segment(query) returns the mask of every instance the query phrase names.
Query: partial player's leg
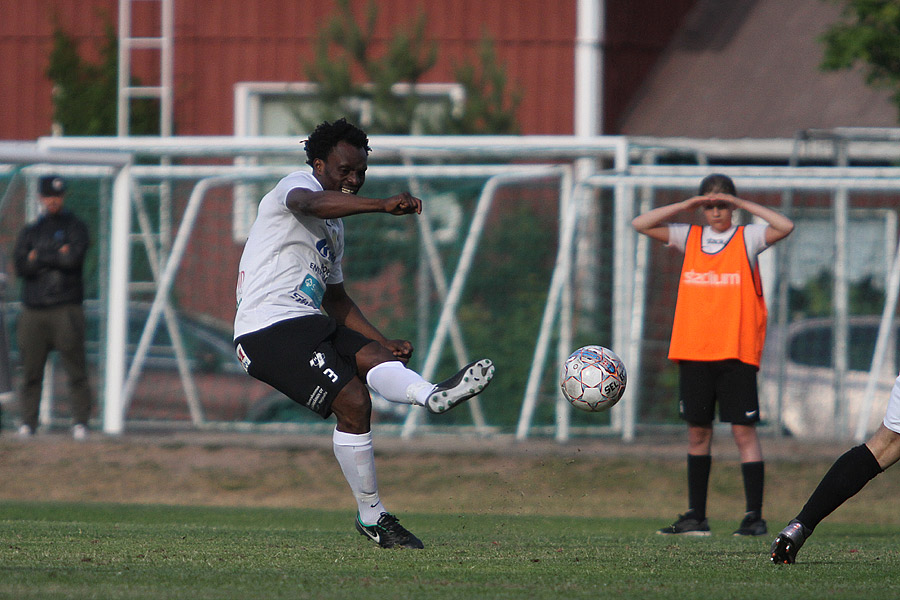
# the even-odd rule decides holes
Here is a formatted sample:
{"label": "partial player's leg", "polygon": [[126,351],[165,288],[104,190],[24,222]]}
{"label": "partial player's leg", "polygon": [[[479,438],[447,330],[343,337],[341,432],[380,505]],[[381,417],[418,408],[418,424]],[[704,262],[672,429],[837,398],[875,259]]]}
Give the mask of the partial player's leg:
{"label": "partial player's leg", "polygon": [[708,486],[711,469],[711,460],[710,449],[713,433],[712,424],[688,423],[688,432],[687,478],[688,490],[688,511],[680,515],[672,524],[657,531],[660,535],[671,535],[676,534],[694,536],[709,536],[711,533],[706,515]]}
{"label": "partial player's leg", "polygon": [[52,344],[50,326],[40,311],[26,309],[20,314],[17,326],[17,333],[23,369],[23,380],[20,401],[21,408],[22,424],[19,430],[20,436],[29,436],[33,434],[37,426],[45,366]]}
{"label": "partial player's leg", "polygon": [[765,468],[757,430],[755,424],[748,425],[738,424],[732,424],[732,432],[740,453],[741,463],[741,471],[745,495],[745,514],[738,528],[733,533],[737,536],[760,536],[768,533],[766,521],[762,517]]}
{"label": "partial player's leg", "polygon": [[825,475],[798,515],[781,532],[774,541],[771,548],[771,560],[777,564],[793,564],[796,559],[796,554],[821,521],[858,492],[872,479],[900,459],[900,435],[882,425],[867,443],[852,448],[839,457]]}
{"label": "partial player's leg", "polygon": [[377,482],[372,436],[369,425],[371,406],[368,391],[359,379],[355,378],[346,384],[332,403],[332,409],[337,419],[337,426],[333,435],[333,445],[335,456],[357,502],[358,510],[355,525],[360,534],[386,548],[424,548],[423,544],[417,537],[400,525],[398,519],[387,511],[380,499]]}
{"label": "partial player's leg", "polygon": [[883,423],[866,444],[854,447],[838,458],[823,478],[801,511],[775,539],[770,552],[771,560],[777,564],[790,564],[795,562],[797,552],[819,523],[848,499],[857,493],[873,478],[900,460],[900,376],[893,384]]}
{"label": "partial player's leg", "polygon": [[688,425],[687,479],[688,491],[688,511],[680,516],[670,525],[658,530],[657,534],[668,535],[675,534],[695,536],[707,536],[711,534],[706,516],[708,485],[711,469],[711,447],[713,436],[713,421],[715,417],[715,377],[712,363],[704,361],[679,361],[679,408],[680,416]]}
{"label": "partial player's leg", "polygon": [[437,414],[445,412],[482,392],[490,382],[494,374],[494,364],[488,359],[482,359],[468,364],[450,378],[438,384],[432,384],[397,360],[380,344],[373,342],[356,353],[356,357],[360,372],[364,376],[369,386],[387,400],[396,403],[413,404],[426,407],[430,412]]}
{"label": "partial player's leg", "polygon": [[765,467],[757,427],[760,417],[756,367],[738,360],[728,360],[719,362],[719,375],[716,382],[719,405],[720,419],[731,424],[731,431],[740,455],[741,468],[745,497],[745,513],[738,527],[732,534],[739,536],[758,536],[767,534],[767,523],[762,517]]}

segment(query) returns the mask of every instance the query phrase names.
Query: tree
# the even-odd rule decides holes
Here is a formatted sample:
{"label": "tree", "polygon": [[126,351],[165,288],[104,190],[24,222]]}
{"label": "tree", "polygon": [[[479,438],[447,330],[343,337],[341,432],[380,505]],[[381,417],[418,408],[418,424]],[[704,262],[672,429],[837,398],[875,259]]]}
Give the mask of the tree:
{"label": "tree", "polygon": [[900,0],[841,0],[843,21],[831,26],[820,38],[825,47],[824,57],[821,67],[826,70],[848,69],[858,64],[865,64],[866,80],[869,85],[886,88],[892,91],[892,100],[897,107],[900,117]]}
{"label": "tree", "polygon": [[[80,56],[77,42],[56,24],[53,34],[53,45],[46,74],[53,83],[53,119],[66,135],[100,136],[117,134],[118,41],[115,31],[107,16],[104,28],[104,41],[100,51],[100,61],[96,64],[86,61]],[[151,99],[142,99],[132,103],[131,118],[131,133],[159,135],[159,103]]]}
{"label": "tree", "polygon": [[479,46],[477,67],[469,63],[464,63],[456,67],[454,72],[458,82],[462,84],[466,92],[466,100],[463,111],[458,116],[448,110],[450,116],[446,133],[453,134],[491,133],[499,134],[517,133],[515,114],[521,100],[522,94],[520,89],[507,90],[508,84],[505,71],[497,62],[494,44],[485,32]]}
{"label": "tree", "polygon": [[[423,100],[416,92],[416,85],[437,62],[438,46],[424,36],[428,19],[421,11],[408,26],[399,28],[382,56],[375,56],[373,50],[378,12],[376,0],[368,2],[362,25],[345,16],[352,14],[349,0],[337,0],[338,12],[322,27],[316,42],[315,60],[305,68],[308,79],[319,86],[318,102],[304,111],[294,111],[304,131],[323,120],[361,112],[361,98],[372,109],[365,114],[363,126],[373,134],[445,133],[462,134],[485,133],[515,133],[515,114],[521,95],[517,90],[509,91],[505,72],[497,63],[492,43],[485,35],[478,53],[479,68],[467,63],[455,66],[455,75],[465,91],[465,104],[462,110],[454,111],[447,100],[440,116],[422,117]],[[393,87],[399,83],[410,84],[408,93],[398,94]],[[361,82],[356,81],[353,74],[359,74]]]}

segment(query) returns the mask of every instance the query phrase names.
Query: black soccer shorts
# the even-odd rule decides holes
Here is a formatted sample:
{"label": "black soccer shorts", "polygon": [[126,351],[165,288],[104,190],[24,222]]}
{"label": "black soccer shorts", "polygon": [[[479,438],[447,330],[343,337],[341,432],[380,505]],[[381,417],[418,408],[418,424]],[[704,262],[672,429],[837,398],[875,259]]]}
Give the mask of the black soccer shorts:
{"label": "black soccer shorts", "polygon": [[358,375],[355,355],[363,347],[373,341],[359,333],[337,323],[333,318],[323,315],[310,315],[281,321],[264,329],[241,336],[235,342],[237,355],[248,374],[270,385],[296,402],[325,418],[331,415],[331,406],[335,398],[348,382]]}
{"label": "black soccer shorts", "polygon": [[713,422],[717,403],[720,421],[740,425],[748,425],[758,422],[760,418],[756,367],[738,360],[724,360],[720,361],[679,361],[679,384],[680,412],[682,419],[690,423],[708,424]]}

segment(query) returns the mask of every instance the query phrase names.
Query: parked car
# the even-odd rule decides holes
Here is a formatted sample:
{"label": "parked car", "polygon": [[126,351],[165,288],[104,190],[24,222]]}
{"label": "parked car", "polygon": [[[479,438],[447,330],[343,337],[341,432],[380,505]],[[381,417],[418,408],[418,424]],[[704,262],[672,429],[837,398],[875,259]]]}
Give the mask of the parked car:
{"label": "parked car", "polygon": [[[854,434],[866,399],[864,395],[880,322],[880,316],[853,316],[848,318],[848,371],[843,382],[843,397],[835,398],[833,359],[832,355],[833,337],[833,320],[829,318],[804,319],[790,324],[785,332],[787,342],[782,405],[782,422],[787,432],[800,438],[833,438],[837,432],[847,436]],[[867,425],[867,431],[874,431],[882,421],[890,390],[900,368],[900,320],[892,326],[892,335],[885,358],[883,371],[877,384]],[[778,331],[770,330],[760,372],[760,390],[765,418],[773,418],[776,414],[779,368],[777,350],[781,337]]]}
{"label": "parked car", "polygon": [[[234,353],[230,328],[221,328],[182,313],[175,313],[205,421],[244,421],[260,411],[254,409],[259,403],[267,404],[276,401],[291,401],[267,385],[252,378],[245,373]],[[165,322],[161,319],[149,349],[126,415],[126,420],[143,421],[191,421],[191,416],[178,369],[176,356]],[[103,359],[101,333],[106,314],[98,301],[85,301],[86,329],[86,355],[94,394],[102,391],[100,377]],[[150,304],[134,302],[129,305],[127,341],[128,366],[133,358],[150,310]],[[17,301],[4,304],[14,385],[18,386],[20,378],[19,357],[15,331],[17,318],[21,307]],[[69,413],[68,402],[64,401],[67,391],[64,371],[59,364],[55,370],[53,397],[60,400],[53,403],[53,417],[67,420]]]}

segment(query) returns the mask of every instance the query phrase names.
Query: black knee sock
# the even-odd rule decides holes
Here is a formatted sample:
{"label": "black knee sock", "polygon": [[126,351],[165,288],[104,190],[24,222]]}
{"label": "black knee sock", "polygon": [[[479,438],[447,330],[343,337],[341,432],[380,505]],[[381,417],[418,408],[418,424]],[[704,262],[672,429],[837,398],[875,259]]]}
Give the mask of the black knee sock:
{"label": "black knee sock", "polygon": [[741,467],[745,494],[746,508],[747,513],[753,511],[761,514],[763,501],[764,479],[764,461],[742,462]]}
{"label": "black knee sock", "polygon": [[843,503],[858,492],[873,478],[883,471],[877,460],[864,443],[849,450],[836,460],[830,469],[825,475],[801,511],[796,518],[806,527],[811,530]]}
{"label": "black knee sock", "polygon": [[691,509],[700,520],[706,518],[706,512],[708,485],[711,468],[711,455],[689,455],[687,461],[688,493],[689,509]]}

